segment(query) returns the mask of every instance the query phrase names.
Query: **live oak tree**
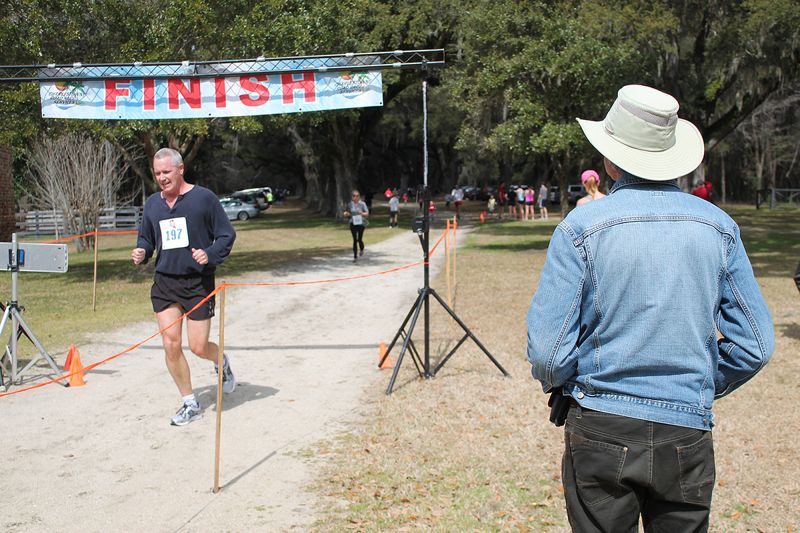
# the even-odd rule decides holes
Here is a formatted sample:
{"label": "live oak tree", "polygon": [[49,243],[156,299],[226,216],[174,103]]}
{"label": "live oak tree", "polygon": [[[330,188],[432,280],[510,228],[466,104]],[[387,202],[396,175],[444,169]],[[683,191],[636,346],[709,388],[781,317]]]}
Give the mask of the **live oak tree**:
{"label": "live oak tree", "polygon": [[[464,39],[464,60],[447,84],[466,117],[462,125],[459,146],[479,157],[509,162],[517,171],[517,181],[529,184],[547,179],[560,185],[562,210],[567,211],[567,182],[573,181],[580,164],[599,163],[590,150],[576,122],[575,117],[601,119],[619,86],[643,80],[647,73],[647,56],[664,41],[663,35],[674,19],[664,15],[662,7],[650,2],[577,1],[573,2],[518,2],[504,0],[474,2],[466,15],[465,25],[471,29]],[[535,170],[527,163],[532,160],[537,162]]]}
{"label": "live oak tree", "polygon": [[[183,0],[165,3],[152,0],[9,0],[0,14],[0,47],[4,64],[73,63],[230,59],[446,47],[448,66],[434,73],[430,93],[431,170],[445,189],[458,180],[480,183],[502,179],[528,183],[547,178],[565,188],[582,168],[600,165],[599,157],[583,139],[574,117],[601,119],[622,84],[644,82],[676,95],[682,106],[681,114],[698,124],[712,153],[722,140],[731,147],[730,134],[762,105],[798,78],[800,7],[795,0],[726,0],[676,2],[633,0],[572,0],[520,2],[509,0],[348,0],[340,3],[317,0]],[[201,120],[123,121],[118,122],[41,120],[36,84],[0,86],[0,141],[14,149],[18,179],[32,139],[78,131],[113,142],[125,157],[144,193],[153,189],[149,160],[157,148],[168,145],[183,152],[190,175],[197,159],[226,159],[242,139],[284,138],[294,149],[261,157],[295,161],[309,205],[333,215],[354,184],[379,185],[390,177],[398,186],[420,178],[422,161],[418,74],[384,72],[384,107],[271,117]],[[742,169],[728,165],[729,180],[742,180]],[[223,168],[233,184],[241,181],[231,166]],[[749,146],[747,135],[735,138]],[[730,158],[743,152],[733,147]]]}

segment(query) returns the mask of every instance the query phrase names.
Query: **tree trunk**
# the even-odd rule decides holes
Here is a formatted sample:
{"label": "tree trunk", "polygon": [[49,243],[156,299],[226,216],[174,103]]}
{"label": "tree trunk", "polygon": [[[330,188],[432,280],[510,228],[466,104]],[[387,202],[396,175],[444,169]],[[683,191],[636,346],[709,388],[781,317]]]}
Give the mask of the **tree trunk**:
{"label": "tree trunk", "polygon": [[334,160],[333,165],[334,178],[333,182],[335,193],[334,192],[335,204],[335,212],[327,214],[335,215],[338,221],[343,217],[344,206],[349,200],[349,194],[353,189],[353,180],[351,170],[348,164],[340,158]]}
{"label": "tree trunk", "polygon": [[300,157],[303,165],[305,182],[305,189],[304,198],[308,206],[319,212],[324,210],[325,204],[320,183],[319,163],[319,159],[312,145],[306,137],[301,136],[296,124],[291,124],[287,129],[296,151]]}
{"label": "tree trunk", "polygon": [[570,157],[568,153],[564,153],[563,155],[554,157],[553,171],[557,174],[556,179],[557,179],[560,192],[560,199],[561,217],[562,219],[566,217],[570,210],[568,185],[569,185],[566,171]]}
{"label": "tree trunk", "polygon": [[769,188],[773,189],[777,187],[776,179],[777,171],[777,162],[774,156],[772,137],[767,137],[767,140],[765,144],[766,167],[768,172],[767,176],[769,181]]}
{"label": "tree trunk", "polygon": [[177,150],[182,154],[185,170],[188,171],[199,153],[200,149],[206,140],[206,136],[202,134],[191,134],[189,135],[185,135],[182,139],[178,140],[174,135],[170,135],[169,146],[170,147]]}
{"label": "tree trunk", "polygon": [[720,158],[721,168],[721,203],[726,204],[726,177],[725,158],[722,154]]}
{"label": "tree trunk", "polygon": [[[358,125],[347,119],[335,119],[331,122],[333,145],[335,150],[333,154],[333,169],[337,204],[344,205],[350,198],[350,193],[354,188],[357,178],[358,168],[363,154],[362,137],[353,131],[358,129]],[[363,199],[370,191],[361,191]],[[339,212],[327,214],[335,214],[339,216]]]}
{"label": "tree trunk", "polygon": [[756,190],[760,190],[764,188],[763,176],[764,170],[764,151],[759,139],[755,139],[753,144],[754,150],[754,158],[756,181]]}
{"label": "tree trunk", "polygon": [[445,191],[451,190],[455,185],[453,175],[450,171],[447,160],[447,156],[445,150],[441,145],[436,148],[436,153],[441,171],[442,176],[441,185]]}

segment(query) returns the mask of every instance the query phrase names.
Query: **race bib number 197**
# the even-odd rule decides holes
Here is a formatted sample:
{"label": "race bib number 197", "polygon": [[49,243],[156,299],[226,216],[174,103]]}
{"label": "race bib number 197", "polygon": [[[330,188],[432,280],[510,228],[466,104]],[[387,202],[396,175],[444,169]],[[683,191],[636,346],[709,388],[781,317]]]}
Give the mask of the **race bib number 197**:
{"label": "race bib number 197", "polygon": [[165,250],[188,247],[189,243],[187,226],[185,217],[179,217],[175,218],[162,220],[159,223],[160,225],[162,249]]}

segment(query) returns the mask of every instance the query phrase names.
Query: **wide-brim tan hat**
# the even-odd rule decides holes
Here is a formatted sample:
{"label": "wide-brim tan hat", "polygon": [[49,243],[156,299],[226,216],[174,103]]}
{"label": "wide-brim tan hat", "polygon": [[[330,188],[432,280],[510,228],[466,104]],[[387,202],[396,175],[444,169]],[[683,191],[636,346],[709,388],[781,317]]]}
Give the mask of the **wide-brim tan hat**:
{"label": "wide-brim tan hat", "polygon": [[691,173],[701,164],[704,156],[704,141],[698,129],[689,121],[678,118],[679,103],[672,96],[650,87],[639,85],[629,85],[620,89],[617,98],[603,121],[593,121],[577,119],[589,142],[606,158],[623,170],[640,178],[658,181],[671,180]]}

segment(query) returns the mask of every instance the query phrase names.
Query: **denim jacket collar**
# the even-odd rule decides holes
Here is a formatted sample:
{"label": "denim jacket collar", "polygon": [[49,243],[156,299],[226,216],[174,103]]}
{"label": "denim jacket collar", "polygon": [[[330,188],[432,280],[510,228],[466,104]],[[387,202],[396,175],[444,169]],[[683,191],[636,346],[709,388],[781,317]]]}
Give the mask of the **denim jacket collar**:
{"label": "denim jacket collar", "polygon": [[622,176],[618,179],[610,189],[609,194],[612,194],[621,188],[638,184],[659,185],[664,185],[673,187],[679,189],[677,182],[677,179],[666,181],[656,181],[640,178],[628,173],[624,172]]}

